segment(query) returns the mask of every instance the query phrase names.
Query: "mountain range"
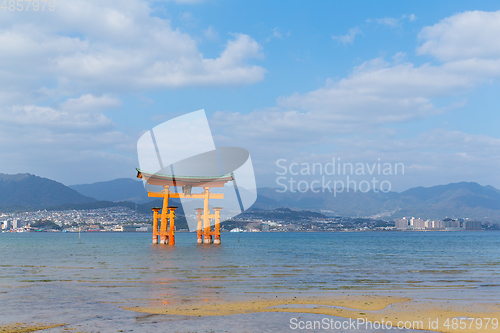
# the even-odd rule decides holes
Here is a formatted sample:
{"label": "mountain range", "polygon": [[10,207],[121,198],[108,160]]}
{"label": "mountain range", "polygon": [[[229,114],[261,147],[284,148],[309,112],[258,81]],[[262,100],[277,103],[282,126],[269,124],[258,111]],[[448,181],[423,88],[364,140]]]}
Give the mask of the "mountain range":
{"label": "mountain range", "polygon": [[4,211],[9,210],[32,208],[44,208],[68,203],[75,204],[89,204],[98,200],[84,195],[58,182],[26,173],[27,174],[18,174],[12,175],[4,174],[0,174],[0,209]]}
{"label": "mountain range", "polygon": [[153,199],[148,197],[148,195],[141,180],[136,180],[128,178],[121,178],[109,181],[98,182],[91,184],[72,185],[67,186],[85,196],[94,198],[98,200],[111,201],[128,201],[136,203],[144,203],[152,201]]}
{"label": "mountain range", "polygon": [[273,188],[259,188],[259,198],[254,206],[263,209],[271,209],[277,207],[287,207],[297,209],[306,209],[327,212],[338,216],[390,218],[390,219],[413,216],[425,219],[462,218],[468,218],[484,221],[500,222],[500,191],[492,186],[482,186],[474,182],[462,182],[430,187],[415,187],[400,193],[394,192],[375,192],[371,191],[366,193],[353,191],[334,194],[328,191],[316,193],[310,191],[303,193],[297,192],[293,193],[289,192],[279,193]]}
{"label": "mountain range", "polygon": [[[260,209],[271,210],[282,207],[298,210],[310,210],[337,216],[364,217],[373,217],[388,219],[410,216],[433,219],[454,218],[469,218],[482,221],[500,222],[500,190],[490,186],[482,186],[473,182],[461,182],[430,187],[415,187],[400,193],[394,192],[363,192],[346,191],[336,194],[321,190],[317,193],[311,192],[291,192],[279,193],[275,188],[259,188],[257,200],[251,209]],[[148,197],[141,181],[123,178],[105,182],[67,186],[52,180],[29,174],[20,174],[14,175],[0,174],[0,212],[40,209],[86,209],[121,205],[148,211],[153,206],[162,203]]]}

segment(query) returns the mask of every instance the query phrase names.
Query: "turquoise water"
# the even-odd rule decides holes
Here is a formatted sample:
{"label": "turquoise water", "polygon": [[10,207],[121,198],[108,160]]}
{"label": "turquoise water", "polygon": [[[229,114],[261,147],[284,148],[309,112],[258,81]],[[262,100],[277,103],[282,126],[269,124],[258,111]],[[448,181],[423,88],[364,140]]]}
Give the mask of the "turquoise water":
{"label": "turquoise water", "polygon": [[449,289],[449,295],[467,299],[468,295],[496,298],[500,293],[500,232],[354,232],[347,233],[223,233],[221,246],[207,245],[196,245],[196,235],[191,233],[176,233],[177,246],[152,245],[150,233],[82,233],[79,245],[78,234],[64,233],[36,233],[0,234],[0,313],[4,314],[0,323],[27,319],[19,314],[26,311],[50,317],[69,318],[79,312],[117,314],[120,305],[153,305],[172,298],[182,299],[191,296],[217,298],[238,298],[258,293],[321,293],[346,290],[396,290]]}

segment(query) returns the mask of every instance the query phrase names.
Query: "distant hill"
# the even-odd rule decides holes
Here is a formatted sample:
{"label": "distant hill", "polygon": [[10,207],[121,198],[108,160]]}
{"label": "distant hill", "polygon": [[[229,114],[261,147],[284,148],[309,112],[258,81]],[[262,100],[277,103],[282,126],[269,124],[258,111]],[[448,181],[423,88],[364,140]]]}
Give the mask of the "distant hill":
{"label": "distant hill", "polygon": [[405,216],[412,216],[433,219],[442,219],[446,217],[459,218],[467,217],[475,220],[500,222],[500,191],[492,186],[482,186],[473,182],[461,182],[430,187],[419,187],[410,189],[401,193],[391,192],[386,193],[378,192],[371,192],[365,193],[352,191],[339,193],[335,196],[327,191],[318,193],[314,193],[310,191],[304,193],[296,192],[277,193],[276,189],[268,188],[259,189],[259,198],[252,208],[259,209],[274,209],[280,207],[287,207],[295,209],[304,209],[320,211],[330,211],[339,216],[372,216],[388,218],[397,218]]}
{"label": "distant hill", "polygon": [[266,220],[286,220],[290,221],[295,220],[295,221],[305,219],[307,220],[320,218],[321,219],[327,218],[327,216],[321,213],[304,210],[298,211],[280,207],[273,210],[264,210],[254,209],[247,211],[243,214],[240,215],[243,217],[247,217],[258,218]]}
{"label": "distant hill", "polygon": [[26,173],[27,174],[17,174],[13,175],[5,174],[0,174],[0,208],[4,210],[14,210],[30,208],[43,208],[57,205],[68,204],[84,204],[97,201],[93,198],[85,196],[72,189],[58,182]]}
{"label": "distant hill", "polygon": [[[281,207],[290,208],[294,210],[307,210],[349,217],[367,217],[382,218],[388,220],[405,216],[420,217],[424,219],[467,218],[483,221],[500,222],[500,191],[492,186],[482,186],[473,182],[462,182],[430,187],[416,187],[400,193],[392,192],[385,193],[344,191],[335,195],[326,190],[316,193],[309,191],[304,193],[296,192],[278,193],[274,188],[259,188],[257,200],[251,209],[271,211]],[[7,175],[0,173],[0,211],[11,211],[29,209],[86,209],[116,206],[124,206],[144,212],[149,212],[152,206],[161,206],[160,200],[148,197],[141,181],[130,179],[118,179],[111,181],[82,185],[74,185],[70,188],[58,182],[28,174]],[[188,204],[185,208],[192,210]],[[173,204],[180,205],[177,201]]]}
{"label": "distant hill", "polygon": [[[46,209],[51,211],[64,210],[85,210],[106,208],[113,207],[125,207],[130,209],[135,210],[139,213],[147,214],[151,214],[152,212],[151,208],[156,207],[163,207],[163,199],[157,199],[150,202],[142,204],[139,204],[127,201],[112,202],[110,201],[97,201],[89,203],[81,204],[64,204],[56,206],[47,207]],[[169,205],[176,206],[179,208],[175,211],[177,215],[184,215],[183,207],[178,199],[169,199]]]}
{"label": "distant hill", "polygon": [[136,203],[145,203],[154,200],[154,198],[149,198],[142,181],[128,178],[120,178],[115,180],[99,182],[90,184],[70,185],[69,187],[83,195],[94,198],[98,200],[118,202],[119,201],[128,201]]}
{"label": "distant hill", "polygon": [[419,187],[410,189],[401,193],[399,197],[401,202],[400,206],[400,210],[397,215],[415,215],[420,212],[423,217],[430,216],[437,216],[441,218],[447,217],[468,217],[484,221],[490,219],[500,221],[500,192],[492,186],[482,186],[473,182],[462,182],[445,185],[436,186],[427,188]]}

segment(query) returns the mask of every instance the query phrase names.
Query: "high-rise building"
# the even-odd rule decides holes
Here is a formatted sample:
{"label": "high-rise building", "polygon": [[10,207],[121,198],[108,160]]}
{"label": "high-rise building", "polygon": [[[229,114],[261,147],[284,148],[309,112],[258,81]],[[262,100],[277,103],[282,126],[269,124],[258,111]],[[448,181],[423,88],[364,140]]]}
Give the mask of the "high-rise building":
{"label": "high-rise building", "polygon": [[445,228],[445,225],[443,221],[441,220],[435,220],[430,222],[432,222],[432,227],[429,229],[441,230]]}
{"label": "high-rise building", "polygon": [[416,218],[412,218],[411,221],[411,225],[412,225],[414,230],[424,230],[425,228],[425,223],[423,219],[419,218],[415,219]]}
{"label": "high-rise building", "polygon": [[481,222],[479,221],[467,221],[465,222],[466,226],[466,230],[482,230]]}
{"label": "high-rise building", "polygon": [[401,219],[396,219],[395,222],[395,228],[399,230],[407,230],[409,226],[409,220],[405,217]]}
{"label": "high-rise building", "polygon": [[22,221],[19,219],[14,219],[12,225],[13,229],[21,228],[23,225],[22,226]]}
{"label": "high-rise building", "polygon": [[11,229],[11,221],[7,220],[3,220],[5,221],[2,221],[2,230],[7,230]]}

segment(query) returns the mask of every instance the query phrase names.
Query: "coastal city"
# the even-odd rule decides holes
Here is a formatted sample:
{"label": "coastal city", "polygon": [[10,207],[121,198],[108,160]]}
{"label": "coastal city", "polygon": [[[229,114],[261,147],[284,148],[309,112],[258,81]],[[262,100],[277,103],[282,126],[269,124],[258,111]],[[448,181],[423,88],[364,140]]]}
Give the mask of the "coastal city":
{"label": "coastal city", "polygon": [[[297,211],[286,208],[279,208],[271,211],[263,210],[251,210],[223,222],[221,231],[226,232],[327,232],[360,231],[446,231],[499,230],[499,224],[485,223],[460,218],[456,219],[446,218],[442,220],[428,220],[412,217],[397,219],[390,221],[366,217],[351,217],[329,216],[321,213],[308,211]],[[120,206],[96,209],[52,211],[45,210],[11,213],[1,213],[0,218],[1,232],[148,232],[152,232],[152,214],[145,214],[129,208]],[[177,221],[185,223],[177,223],[176,228],[180,233],[189,231],[184,217],[180,214]]]}

